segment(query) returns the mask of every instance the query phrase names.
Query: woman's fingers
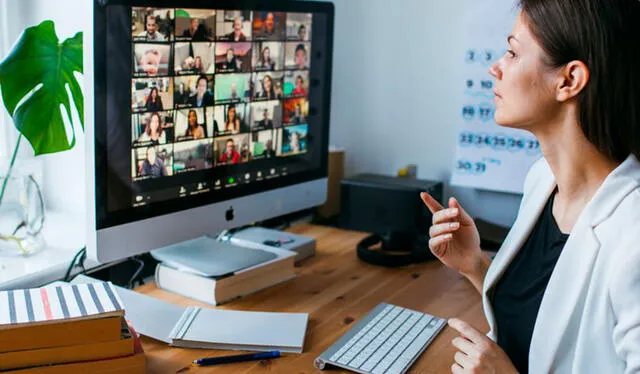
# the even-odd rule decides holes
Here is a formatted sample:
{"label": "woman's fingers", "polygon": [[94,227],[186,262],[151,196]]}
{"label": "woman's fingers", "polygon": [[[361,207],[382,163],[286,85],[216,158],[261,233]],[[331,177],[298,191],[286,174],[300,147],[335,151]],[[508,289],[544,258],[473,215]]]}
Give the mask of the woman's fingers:
{"label": "woman's fingers", "polygon": [[438,224],[434,225],[429,228],[429,234],[431,238],[444,234],[451,233],[459,229],[461,223],[457,222],[448,222],[446,223]]}
{"label": "woman's fingers", "polygon": [[445,208],[428,193],[423,191],[420,195],[420,196],[426,206],[428,207],[432,214],[433,214]]}
{"label": "woman's fingers", "polygon": [[457,208],[450,208],[448,209],[444,209],[437,212],[433,214],[432,218],[432,222],[434,225],[446,222],[448,222],[456,218],[459,214],[459,209]]}
{"label": "woman's fingers", "polygon": [[441,256],[442,255],[441,250],[441,246],[452,240],[452,236],[453,238],[452,234],[445,234],[430,239],[429,242],[429,247],[433,253],[437,256]]}

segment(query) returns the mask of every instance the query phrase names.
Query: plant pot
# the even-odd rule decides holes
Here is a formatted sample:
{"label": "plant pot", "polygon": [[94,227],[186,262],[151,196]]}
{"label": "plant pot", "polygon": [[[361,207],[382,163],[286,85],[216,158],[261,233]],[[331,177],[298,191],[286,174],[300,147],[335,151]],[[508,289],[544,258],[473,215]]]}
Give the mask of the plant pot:
{"label": "plant pot", "polygon": [[14,169],[12,174],[8,179],[0,175],[0,194],[5,183],[4,194],[1,198],[0,205],[0,256],[28,256],[38,252],[46,246],[42,234],[44,223],[45,213],[43,196],[39,185],[32,174],[18,171]]}

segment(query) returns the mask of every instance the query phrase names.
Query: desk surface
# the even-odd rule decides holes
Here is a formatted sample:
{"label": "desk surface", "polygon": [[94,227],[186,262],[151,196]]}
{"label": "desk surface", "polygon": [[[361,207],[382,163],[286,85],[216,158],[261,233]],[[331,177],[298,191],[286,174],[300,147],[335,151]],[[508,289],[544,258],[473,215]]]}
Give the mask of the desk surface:
{"label": "desk surface", "polygon": [[[355,246],[366,234],[320,226],[302,225],[291,228],[292,232],[317,238],[316,255],[303,261],[296,269],[297,277],[289,281],[219,307],[225,309],[283,312],[303,312],[310,313],[303,354],[283,354],[283,357],[268,361],[238,363],[204,368],[191,368],[184,373],[198,373],[221,372],[230,374],[256,372],[291,373],[323,373],[313,367],[313,360],[330,346],[355,323],[380,302],[386,302],[428,313],[444,318],[457,317],[465,320],[482,331],[487,331],[488,327],[483,314],[480,295],[462,276],[436,262],[414,265],[404,268],[386,268],[369,265],[358,260],[355,251]],[[147,373],[174,373],[198,358],[235,354],[241,352],[171,348],[164,343],[143,337],[142,341],[147,357]],[[448,326],[431,344],[414,365],[410,372],[421,373],[447,373],[453,361],[454,349],[450,342],[458,334]],[[136,291],[184,306],[191,305],[205,306],[209,305],[158,289],[154,284],[146,284]],[[333,370],[328,373],[341,373],[346,371]]]}

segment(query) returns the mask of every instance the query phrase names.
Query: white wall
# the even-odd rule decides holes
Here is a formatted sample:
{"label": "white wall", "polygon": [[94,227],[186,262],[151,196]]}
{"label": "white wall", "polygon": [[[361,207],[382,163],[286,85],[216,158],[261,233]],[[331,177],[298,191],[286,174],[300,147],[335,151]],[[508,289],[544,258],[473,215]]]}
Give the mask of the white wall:
{"label": "white wall", "polygon": [[[462,60],[466,49],[465,6],[473,0],[424,1],[420,0],[333,0],[336,9],[331,126],[330,143],[347,148],[347,175],[362,172],[393,174],[401,167],[414,162],[418,167],[418,178],[449,181],[453,166],[463,82]],[[471,214],[502,225],[510,225],[515,218],[521,196],[495,193],[462,188],[447,188],[445,195],[458,197],[463,205]]]}

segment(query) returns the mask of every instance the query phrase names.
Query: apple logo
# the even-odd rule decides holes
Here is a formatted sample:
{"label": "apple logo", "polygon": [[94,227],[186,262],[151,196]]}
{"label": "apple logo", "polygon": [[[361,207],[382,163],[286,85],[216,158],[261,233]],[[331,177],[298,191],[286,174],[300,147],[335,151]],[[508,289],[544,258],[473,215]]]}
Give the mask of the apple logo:
{"label": "apple logo", "polygon": [[234,219],[234,212],[233,207],[231,207],[226,211],[225,216],[226,221],[230,221]]}

